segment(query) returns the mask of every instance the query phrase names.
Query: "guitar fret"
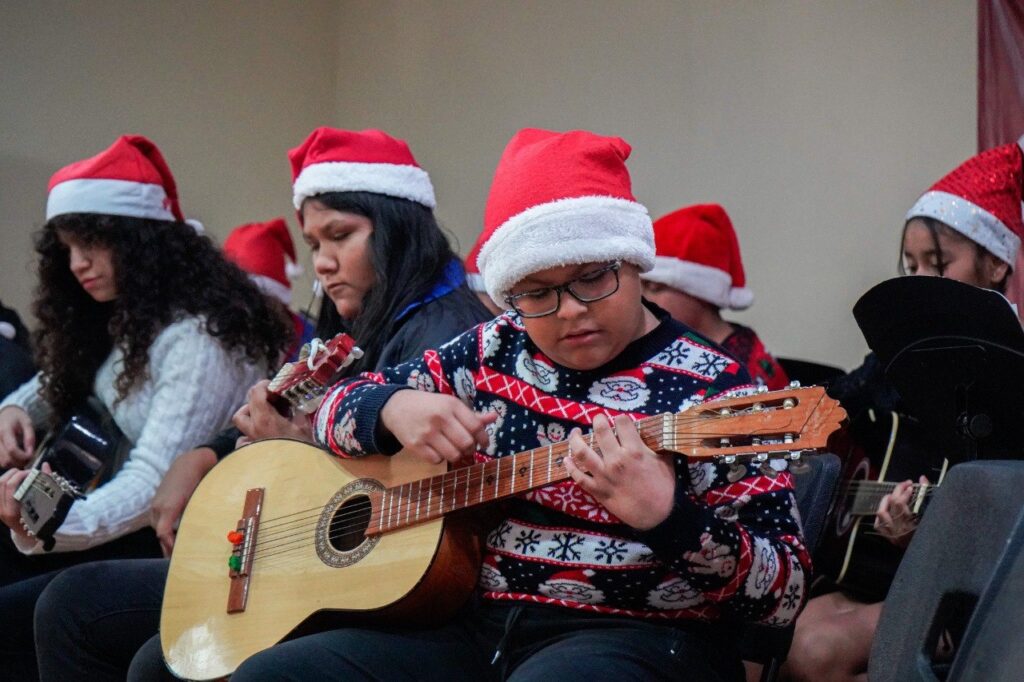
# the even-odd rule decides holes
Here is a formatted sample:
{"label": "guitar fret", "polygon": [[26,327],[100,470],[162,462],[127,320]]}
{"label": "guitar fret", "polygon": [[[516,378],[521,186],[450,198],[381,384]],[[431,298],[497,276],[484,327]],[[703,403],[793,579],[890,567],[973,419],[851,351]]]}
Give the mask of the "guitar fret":
{"label": "guitar fret", "polygon": [[444,503],[444,492],[445,474],[441,474],[433,478],[435,479],[438,489],[437,516],[439,517],[443,515]]}
{"label": "guitar fret", "polygon": [[451,485],[451,492],[449,496],[451,503],[451,508],[449,511],[455,510],[456,499],[456,490],[455,483],[458,474],[457,470],[453,473],[455,474],[454,480],[450,472],[446,477]]}
{"label": "guitar fret", "polygon": [[383,532],[383,505],[384,493],[382,493],[381,498],[380,504],[378,506],[378,532]]}
{"label": "guitar fret", "polygon": [[416,501],[416,514],[415,512],[416,521],[418,522],[420,518],[420,508],[422,497],[422,478],[418,483],[418,487]]}
{"label": "guitar fret", "polygon": [[[408,525],[411,521],[412,503],[412,497],[411,492],[412,484],[411,481],[408,485],[408,492],[404,498],[404,502],[406,514],[406,524]],[[403,490],[406,486],[402,486]]]}
{"label": "guitar fret", "polygon": [[500,483],[501,479],[500,475],[501,461],[500,457],[496,462],[497,466],[495,468],[495,490],[492,499],[496,499],[500,497]]}

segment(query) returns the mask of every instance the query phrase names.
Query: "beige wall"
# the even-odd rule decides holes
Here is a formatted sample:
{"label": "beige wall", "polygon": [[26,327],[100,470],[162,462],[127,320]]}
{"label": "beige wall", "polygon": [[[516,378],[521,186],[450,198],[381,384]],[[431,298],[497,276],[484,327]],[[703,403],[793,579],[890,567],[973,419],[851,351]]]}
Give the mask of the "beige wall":
{"label": "beige wall", "polygon": [[756,305],[735,318],[753,325],[775,353],[851,366],[860,361],[865,346],[849,310],[870,285],[895,274],[901,218],[920,192],[972,152],[975,142],[976,42],[975,3],[956,0],[745,2],[623,2],[584,0],[485,2],[369,0],[342,3],[336,123],[345,126],[379,126],[407,137],[438,187],[440,217],[460,238],[465,253],[475,236],[493,167],[507,138],[519,127],[584,128],[625,137],[635,148],[630,162],[636,194],[656,216],[688,203],[715,201],[725,205],[738,229]]}
{"label": "beige wall", "polygon": [[41,222],[47,176],[61,164],[97,152],[122,131],[145,132],[162,145],[180,182],[184,206],[220,237],[235,223],[288,212],[286,150],[317,124],[384,128],[407,139],[437,185],[440,217],[467,250],[476,234],[493,167],[508,137],[519,127],[584,128],[623,136],[635,146],[631,166],[637,195],[656,216],[687,203],[717,201],[726,205],[738,229],[756,304],[735,319],[754,325],[777,354],[854,365],[864,345],[848,311],[861,292],[894,272],[901,216],[923,189],[973,151],[975,135],[975,4],[961,0],[612,2],[605,0],[506,2],[418,0],[321,0],[317,2],[104,2],[1,3],[0,17],[0,297],[27,312],[31,286],[29,233]]}
{"label": "beige wall", "polygon": [[296,229],[290,198],[287,148],[297,145],[311,128],[330,118],[334,98],[337,3],[332,0],[288,2],[205,0],[201,2],[167,2],[104,0],[97,2],[0,2],[0,259],[0,298],[26,315],[30,306],[32,279],[31,233],[43,223],[47,180],[58,167],[101,151],[123,132],[139,132],[151,137],[161,147],[178,181],[184,212],[201,220],[219,242],[234,225],[284,214]]}

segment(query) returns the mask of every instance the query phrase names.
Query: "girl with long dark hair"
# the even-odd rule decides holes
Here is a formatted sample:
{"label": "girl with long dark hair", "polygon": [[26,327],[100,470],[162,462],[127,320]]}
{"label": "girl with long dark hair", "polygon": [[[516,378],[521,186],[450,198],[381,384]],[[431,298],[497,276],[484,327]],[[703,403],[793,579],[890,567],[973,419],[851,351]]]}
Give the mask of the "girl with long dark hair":
{"label": "girl with long dark hair", "polygon": [[[434,194],[428,175],[419,167],[406,143],[377,130],[354,132],[319,127],[290,156],[294,180],[294,203],[300,214],[304,238],[312,253],[315,273],[324,293],[316,333],[325,340],[344,330],[353,335],[364,352],[363,359],[345,369],[346,376],[411,359],[491,317],[466,286],[463,268],[433,216]],[[110,561],[64,572],[44,593],[35,617],[49,635],[39,641],[38,660],[41,679],[124,679],[131,662],[131,679],[152,679],[169,676],[162,663],[157,629],[168,563],[163,560]],[[175,465],[158,493],[160,518],[176,520],[202,476],[233,447],[234,438],[225,438],[221,448],[202,448],[186,454]],[[288,421],[267,404],[265,381],[251,390],[249,403],[241,409],[234,420],[250,438],[290,436],[312,440],[306,418]],[[92,587],[89,600],[75,601],[69,597]],[[112,587],[96,591],[98,582]]]}
{"label": "girl with long dark hair", "polygon": [[[27,653],[31,656],[31,618],[34,599],[59,568],[84,561],[120,557],[159,556],[159,544],[147,526],[150,501],[176,455],[209,439],[226,425],[249,387],[275,365],[292,337],[288,323],[238,267],[227,262],[213,244],[183,220],[173,176],[156,146],[142,136],[123,136],[100,155],[66,166],[51,178],[45,224],[38,236],[39,278],[34,309],[39,322],[36,344],[39,373],[0,403],[0,465],[8,469],[0,479],[0,518],[12,529],[0,545],[0,604],[6,628],[20,629],[29,641]],[[12,496],[27,474],[39,430],[54,430],[93,395],[104,405],[118,428],[132,444],[124,463],[111,479],[72,505],[48,552],[20,524],[20,505]]]}

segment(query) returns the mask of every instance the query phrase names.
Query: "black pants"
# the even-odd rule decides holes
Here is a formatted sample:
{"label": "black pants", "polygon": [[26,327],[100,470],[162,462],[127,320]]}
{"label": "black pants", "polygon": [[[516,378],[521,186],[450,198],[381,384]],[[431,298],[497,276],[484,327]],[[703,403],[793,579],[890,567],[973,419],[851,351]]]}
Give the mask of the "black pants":
{"label": "black pants", "polygon": [[[623,680],[651,680],[709,682],[743,680],[743,668],[724,629],[700,623],[666,625],[532,604],[483,603],[470,606],[453,622],[433,629],[338,629],[282,643],[248,658],[232,676],[232,682],[251,682],[255,680],[514,680],[518,681]],[[160,654],[153,642],[141,650],[132,665],[132,672],[158,671],[154,660],[140,661]],[[157,678],[132,675],[132,680]]]}
{"label": "black pants", "polygon": [[38,600],[35,617],[37,653],[40,679],[45,682],[62,680],[123,681],[133,656],[140,647],[158,631],[161,604],[169,563],[163,559],[139,559],[91,563],[68,569],[52,581]]}
{"label": "black pants", "polygon": [[[28,556],[21,554],[13,544],[9,532],[0,532],[0,667],[6,680],[35,680],[37,676],[33,631],[33,616],[37,600],[47,586],[64,570],[77,564],[121,557],[151,557],[160,555],[159,543],[151,529],[144,529],[93,548],[81,551]],[[89,591],[68,595],[61,610],[65,613],[75,605],[86,602],[90,599]],[[50,633],[44,629],[41,633],[44,638]]]}
{"label": "black pants", "polygon": [[[232,677],[233,682],[257,679],[448,679],[564,679],[605,679],[742,680],[742,670],[726,629],[699,623],[667,625],[541,606],[484,602],[470,605],[454,622],[434,629],[352,629],[334,630],[280,644],[248,659]],[[172,679],[163,665],[157,633],[160,605],[168,564],[165,560],[104,562],[70,569],[52,582],[38,604],[36,620],[41,679],[148,680]]]}

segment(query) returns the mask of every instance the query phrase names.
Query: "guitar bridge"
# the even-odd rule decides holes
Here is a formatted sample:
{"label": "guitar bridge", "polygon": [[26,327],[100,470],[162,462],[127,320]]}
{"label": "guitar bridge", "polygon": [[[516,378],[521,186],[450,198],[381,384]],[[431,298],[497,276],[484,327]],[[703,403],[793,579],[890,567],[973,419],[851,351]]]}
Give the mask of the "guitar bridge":
{"label": "guitar bridge", "polygon": [[227,607],[228,614],[245,612],[255,550],[264,493],[265,488],[255,488],[247,490],[242,516],[237,523],[235,531],[229,534],[229,541],[234,545],[228,561],[230,583]]}

